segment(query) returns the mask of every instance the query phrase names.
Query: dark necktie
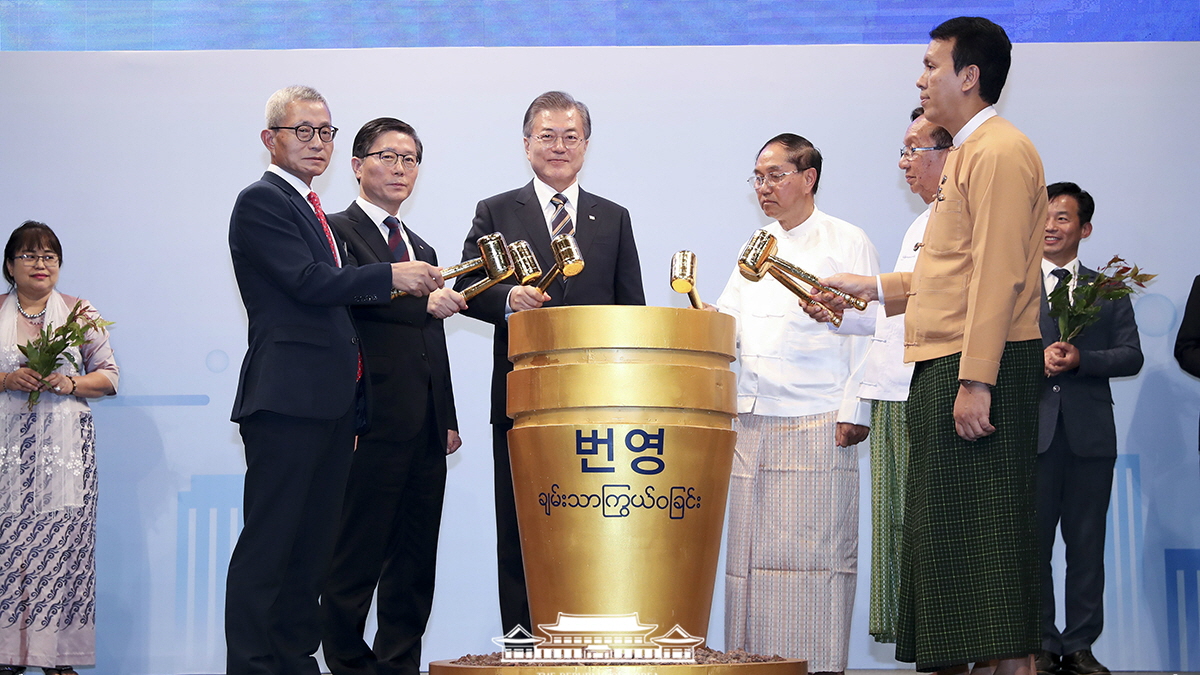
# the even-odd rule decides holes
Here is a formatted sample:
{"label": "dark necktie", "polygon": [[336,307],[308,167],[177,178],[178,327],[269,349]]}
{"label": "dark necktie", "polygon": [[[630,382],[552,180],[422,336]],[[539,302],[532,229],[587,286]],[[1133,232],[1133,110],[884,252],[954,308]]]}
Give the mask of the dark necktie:
{"label": "dark necktie", "polygon": [[567,209],[566,208],[567,198],[560,193],[556,193],[549,202],[556,208],[551,220],[552,239],[564,234],[568,235],[572,235],[574,231],[573,222]]}
{"label": "dark necktie", "polygon": [[1051,274],[1058,279],[1058,281],[1055,286],[1055,288],[1062,284],[1063,280],[1069,275],[1069,271],[1064,268],[1057,268],[1053,270],[1052,269]]}
{"label": "dark necktie", "polygon": [[[341,267],[341,260],[337,253],[336,244],[317,195],[314,191],[310,191],[307,196],[308,201],[312,204],[316,215],[321,225],[333,255],[336,267]],[[360,350],[357,355],[356,378],[356,382],[361,380],[363,373],[363,360]]]}
{"label": "dark necktie", "polygon": [[[1051,273],[1057,280],[1055,287],[1052,291],[1056,289],[1063,284],[1066,277],[1070,274],[1069,271],[1063,268],[1057,268],[1051,271]],[[1069,304],[1073,304],[1073,299],[1069,291],[1067,294],[1067,299]]]}
{"label": "dark necktie", "polygon": [[402,235],[400,229],[400,222],[393,216],[387,216],[383,222],[388,229],[389,233],[388,240],[388,246],[391,251],[396,262],[406,262],[410,261],[410,257]]}

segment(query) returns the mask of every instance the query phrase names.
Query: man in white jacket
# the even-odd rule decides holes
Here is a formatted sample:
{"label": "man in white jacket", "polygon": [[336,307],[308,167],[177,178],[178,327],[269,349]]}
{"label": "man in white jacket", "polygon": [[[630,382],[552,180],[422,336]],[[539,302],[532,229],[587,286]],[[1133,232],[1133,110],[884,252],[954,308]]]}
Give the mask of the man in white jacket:
{"label": "man in white jacket", "polygon": [[[835,335],[800,311],[797,298],[771,277],[753,283],[734,270],[716,308],[737,317],[740,370],[738,380],[738,439],[731,481],[726,574],[726,648],[808,659],[810,673],[844,671],[857,573],[858,465],[856,445],[868,435],[869,408],[857,399],[870,338]],[[760,152],[751,181],[764,214],[777,220],[763,228],[778,240],[777,255],[820,277],[839,271],[870,275],[879,270],[875,249],[861,229],[816,210],[814,197],[820,181],[821,154],[809,141],[791,133],[770,139]]]}

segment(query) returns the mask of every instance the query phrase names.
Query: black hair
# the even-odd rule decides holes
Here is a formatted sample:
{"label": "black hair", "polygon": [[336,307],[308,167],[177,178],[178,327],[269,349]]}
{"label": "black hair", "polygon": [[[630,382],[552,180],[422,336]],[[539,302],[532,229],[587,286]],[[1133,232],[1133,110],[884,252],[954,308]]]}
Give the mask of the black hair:
{"label": "black hair", "polygon": [[[4,250],[4,257],[7,262],[12,263],[21,251],[40,251],[44,249],[50,249],[58,255],[60,266],[63,258],[61,243],[56,235],[50,227],[44,223],[31,220],[27,220],[12,232]],[[3,276],[10,286],[15,284],[15,280],[9,271],[8,265],[4,265]]]}
{"label": "black hair", "polygon": [[944,22],[930,32],[930,39],[942,41],[953,41],[952,55],[956,74],[969,65],[976,65],[979,69],[979,95],[987,104],[996,104],[1005,84],[1011,64],[1011,42],[1002,27],[983,17],[957,17]]}
{"label": "black hair", "polygon": [[1047,186],[1048,201],[1052,201],[1059,196],[1066,195],[1074,198],[1078,205],[1078,213],[1080,224],[1090,223],[1094,214],[1095,206],[1094,199],[1087,191],[1083,190],[1074,182],[1058,182]]}
{"label": "black hair", "polygon": [[787,152],[788,160],[796,166],[800,172],[811,168],[816,168],[816,177],[814,181],[812,191],[815,196],[819,185],[822,163],[822,157],[820,151],[809,141],[805,138],[796,134],[784,133],[776,136],[765,143],[759,151],[759,156],[768,147],[774,144],[780,144]]}

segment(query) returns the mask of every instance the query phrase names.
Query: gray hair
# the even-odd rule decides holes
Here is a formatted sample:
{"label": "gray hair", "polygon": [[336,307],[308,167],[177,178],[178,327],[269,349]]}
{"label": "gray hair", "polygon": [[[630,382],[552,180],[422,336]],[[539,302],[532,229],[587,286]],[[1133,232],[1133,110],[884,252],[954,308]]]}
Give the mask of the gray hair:
{"label": "gray hair", "polygon": [[523,137],[531,137],[534,117],[544,111],[564,111],[577,110],[581,119],[584,139],[589,139],[591,132],[591,122],[590,113],[586,105],[573,98],[570,94],[559,91],[549,91],[535,98],[526,111],[523,123]]}
{"label": "gray hair", "polygon": [[266,124],[268,128],[279,126],[285,118],[288,105],[295,101],[318,101],[328,107],[326,100],[320,93],[311,87],[300,85],[293,85],[279,90],[273,93],[267,102],[265,112]]}

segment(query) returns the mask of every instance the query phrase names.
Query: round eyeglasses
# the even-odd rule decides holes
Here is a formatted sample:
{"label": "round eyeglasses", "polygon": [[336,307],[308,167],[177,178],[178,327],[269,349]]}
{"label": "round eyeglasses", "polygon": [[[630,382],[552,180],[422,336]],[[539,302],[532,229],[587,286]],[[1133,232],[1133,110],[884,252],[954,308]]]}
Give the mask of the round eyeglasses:
{"label": "round eyeglasses", "polygon": [[318,135],[321,141],[326,143],[332,142],[336,135],[338,128],[331,126],[314,127],[311,125],[300,125],[296,126],[274,126],[269,129],[276,130],[289,129],[293,131],[300,142],[307,142],[313,139],[314,134]]}

